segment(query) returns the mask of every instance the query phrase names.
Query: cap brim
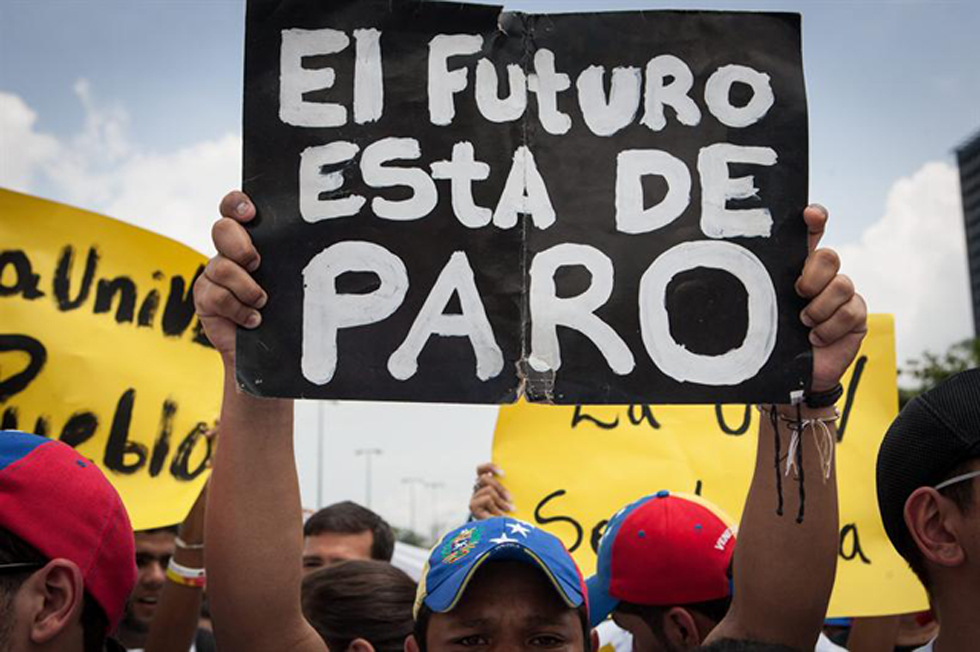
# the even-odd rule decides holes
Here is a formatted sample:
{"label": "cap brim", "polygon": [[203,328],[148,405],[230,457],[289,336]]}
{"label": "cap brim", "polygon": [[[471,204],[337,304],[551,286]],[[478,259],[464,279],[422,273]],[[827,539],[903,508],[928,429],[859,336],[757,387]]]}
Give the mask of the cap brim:
{"label": "cap brim", "polygon": [[590,621],[590,626],[594,628],[604,621],[616,608],[619,604],[619,600],[612,597],[609,593],[607,588],[596,574],[586,580],[588,594]]}
{"label": "cap brim", "polygon": [[456,572],[439,586],[429,592],[424,601],[425,605],[434,612],[442,613],[451,611],[461,599],[470,581],[480,567],[488,561],[495,560],[499,561],[508,560],[522,561],[540,569],[548,578],[568,608],[577,608],[582,605],[585,596],[581,596],[581,587],[570,585],[566,579],[552,570],[547,563],[530,549],[520,544],[497,546],[472,559],[465,568],[465,572]]}

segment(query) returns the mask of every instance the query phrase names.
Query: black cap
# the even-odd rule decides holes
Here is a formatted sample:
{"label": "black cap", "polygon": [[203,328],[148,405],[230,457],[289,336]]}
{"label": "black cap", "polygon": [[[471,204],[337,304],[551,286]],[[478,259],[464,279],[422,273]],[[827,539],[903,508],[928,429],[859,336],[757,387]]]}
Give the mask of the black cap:
{"label": "black cap", "polygon": [[877,459],[877,489],[879,508],[886,533],[902,557],[909,557],[913,544],[904,520],[904,506],[911,493],[920,487],[937,485],[956,466],[968,459],[980,456],[980,369],[973,369],[956,375],[909,402],[891,425],[882,442]]}

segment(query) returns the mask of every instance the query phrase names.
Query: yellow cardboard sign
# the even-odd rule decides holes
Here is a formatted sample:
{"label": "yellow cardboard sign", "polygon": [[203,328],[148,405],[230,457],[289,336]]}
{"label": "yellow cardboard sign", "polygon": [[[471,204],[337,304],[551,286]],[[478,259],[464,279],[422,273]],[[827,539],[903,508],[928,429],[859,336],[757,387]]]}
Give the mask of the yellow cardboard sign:
{"label": "yellow cardboard sign", "polygon": [[3,428],[34,432],[67,442],[100,466],[123,497],[135,530],[182,522],[204,484],[210,444],[203,434],[219,413],[222,378],[220,358],[204,337],[193,309],[192,283],[206,262],[202,255],[172,240],[91,212],[0,189],[0,412]]}
{"label": "yellow cardboard sign", "polygon": [[[521,403],[501,409],[494,438],[493,459],[506,473],[505,481],[517,508],[516,516],[544,527],[564,540],[586,575],[595,572],[595,551],[606,519],[629,502],[662,489],[699,494],[739,519],[753,471],[759,413],[745,406],[550,406]],[[854,364],[842,381],[847,392],[838,405],[842,413],[837,456],[841,530],[837,576],[829,616],[869,616],[912,612],[928,607],[924,590],[886,538],[878,512],[875,485],[875,462],[880,441],[897,412],[897,385],[893,318],[887,314],[870,317],[870,331]]]}

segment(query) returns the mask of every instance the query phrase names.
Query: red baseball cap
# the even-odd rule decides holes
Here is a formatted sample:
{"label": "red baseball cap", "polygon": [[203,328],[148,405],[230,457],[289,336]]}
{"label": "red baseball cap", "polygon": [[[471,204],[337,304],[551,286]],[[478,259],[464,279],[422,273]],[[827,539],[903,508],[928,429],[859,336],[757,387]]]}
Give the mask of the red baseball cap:
{"label": "red baseball cap", "polygon": [[712,504],[698,497],[661,491],[630,504],[615,515],[608,524],[599,546],[596,574],[587,581],[592,625],[597,626],[622,602],[653,606],[683,605],[721,599],[731,595],[729,567],[734,549],[736,529],[732,520]]}
{"label": "red baseball cap", "polygon": [[82,573],[85,591],[101,606],[109,621],[109,631],[114,630],[124,612],[127,601],[136,581],[134,536],[126,510],[117,492],[98,468],[68,445],[42,437],[17,431],[0,431],[0,526],[35,548],[48,559],[66,559],[76,564]]}

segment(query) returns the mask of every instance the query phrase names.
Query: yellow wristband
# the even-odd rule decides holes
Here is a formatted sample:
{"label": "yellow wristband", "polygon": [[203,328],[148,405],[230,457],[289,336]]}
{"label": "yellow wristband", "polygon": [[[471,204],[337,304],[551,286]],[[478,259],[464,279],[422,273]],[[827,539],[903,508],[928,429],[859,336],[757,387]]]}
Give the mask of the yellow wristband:
{"label": "yellow wristband", "polygon": [[206,578],[202,575],[198,577],[187,577],[183,576],[169,567],[166,572],[167,579],[176,584],[183,586],[194,588],[204,588],[206,584]]}

